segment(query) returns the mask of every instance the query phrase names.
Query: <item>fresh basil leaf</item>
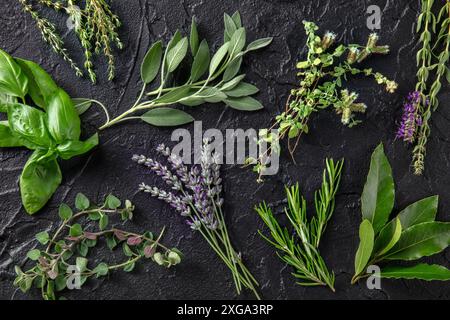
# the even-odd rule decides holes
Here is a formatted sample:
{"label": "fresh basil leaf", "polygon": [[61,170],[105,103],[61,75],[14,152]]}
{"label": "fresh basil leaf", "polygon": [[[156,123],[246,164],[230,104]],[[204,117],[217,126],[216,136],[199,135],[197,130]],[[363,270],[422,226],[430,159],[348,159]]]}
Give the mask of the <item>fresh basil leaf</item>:
{"label": "fresh basil leaf", "polygon": [[209,71],[210,76],[212,76],[216,71],[219,67],[221,63],[227,54],[229,45],[229,42],[227,42],[223,44],[214,55],[211,60]]}
{"label": "fresh basil leaf", "polygon": [[355,258],[355,275],[358,275],[365,271],[365,269],[369,261],[372,254],[374,243],[374,231],[371,224],[369,220],[363,220],[360,226],[359,233],[360,242]]}
{"label": "fresh basil leaf", "polygon": [[36,104],[38,106],[45,110],[51,98],[55,93],[58,89],[58,87],[49,74],[37,64],[31,61],[16,58],[15,60],[20,66],[26,75],[29,81],[29,88],[28,93]]}
{"label": "fresh basil leaf", "polygon": [[50,98],[50,102],[47,109],[47,122],[49,131],[51,135],[58,144],[69,140],[79,140],[81,131],[80,126],[80,118],[73,104],[72,100],[64,90],[60,89]]}
{"label": "fresh basil leaf", "polygon": [[259,89],[255,86],[251,84],[243,82],[240,82],[236,87],[231,90],[226,90],[225,92],[227,96],[232,97],[240,97],[247,96],[255,94],[259,92]]}
{"label": "fresh basil leaf", "polygon": [[257,100],[251,97],[243,97],[239,98],[227,98],[224,102],[229,106],[234,109],[242,111],[253,111],[260,110],[264,108],[262,104]]}
{"label": "fresh basil leaf", "polygon": [[167,70],[169,73],[175,71],[175,70],[180,64],[185,57],[187,53],[188,47],[188,40],[185,36],[185,38],[181,39],[172,49],[168,51],[167,58],[166,57]]}
{"label": "fresh basil leaf", "polygon": [[245,28],[238,28],[234,33],[230,40],[230,44],[228,48],[228,52],[229,54],[232,58],[238,53],[242,51],[245,46],[246,40],[246,32]]}
{"label": "fresh basil leaf", "polygon": [[147,112],[143,115],[141,117],[142,120],[152,125],[157,126],[178,126],[186,124],[194,121],[194,118],[186,112],[177,109],[167,108],[156,108],[158,109],[153,109]]}
{"label": "fresh basil leaf", "polygon": [[398,216],[401,222],[403,230],[405,230],[414,225],[426,222],[430,222],[434,221],[437,213],[439,197],[437,196],[432,196],[427,198],[420,200],[412,204],[400,212]]}
{"label": "fresh basil leaf", "polygon": [[237,29],[237,27],[234,21],[228,14],[224,13],[224,42],[225,42],[229,41]]}
{"label": "fresh basil leaf", "polygon": [[87,98],[74,98],[73,97],[72,102],[77,111],[78,115],[81,115],[88,111],[89,109],[92,105],[92,100]]}
{"label": "fresh basil leaf", "polygon": [[201,78],[205,73],[208,69],[210,61],[210,53],[208,44],[206,40],[202,40],[199,47],[194,59],[191,70],[191,81],[194,82]]}
{"label": "fresh basil leaf", "polygon": [[235,24],[236,28],[241,28],[242,26],[242,22],[240,14],[237,10],[232,16],[232,18]]}
{"label": "fresh basil leaf", "polygon": [[15,97],[0,93],[0,112],[7,113],[8,111],[8,105],[11,104],[17,103],[17,98]]}
{"label": "fresh basil leaf", "polygon": [[228,97],[222,91],[218,89],[213,87],[209,87],[196,94],[195,95],[194,97],[205,101],[211,103],[216,103],[224,100]]}
{"label": "fresh basil leaf", "polygon": [[85,141],[67,141],[57,146],[58,155],[65,160],[71,159],[73,157],[78,156],[84,154],[88,152],[98,145],[99,141],[97,133]]}
{"label": "fresh basil leaf", "polygon": [[450,280],[450,270],[443,266],[437,265],[421,264],[417,264],[419,265],[406,267],[400,266],[391,266],[383,267],[380,274],[381,278],[402,279],[416,279],[430,281],[446,281]]}
{"label": "fresh basil leaf", "polygon": [[196,23],[194,18],[193,17],[191,25],[190,40],[190,45],[192,56],[196,57],[194,56],[197,54],[199,46],[199,37]]}
{"label": "fresh basil leaf", "polygon": [[28,92],[28,79],[23,71],[20,67],[14,60],[11,56],[4,51],[0,49],[0,93],[22,98],[25,98]]}
{"label": "fresh basil leaf", "polygon": [[7,121],[0,121],[0,147],[19,147],[23,146],[22,142],[21,141],[18,137],[14,136],[11,130],[10,129]]}
{"label": "fresh basil leaf", "polygon": [[62,181],[62,175],[58,163],[54,157],[46,160],[38,161],[38,159],[44,157],[46,151],[40,150],[36,150],[26,164],[20,178],[20,187],[23,206],[28,214],[33,214],[40,210],[48,201],[54,193]]}
{"label": "fresh basil leaf", "polygon": [[391,166],[384,153],[383,145],[379,144],[371,156],[370,168],[361,198],[361,206],[363,219],[369,220],[373,226],[375,234],[379,232],[387,222],[394,205],[395,192]]}
{"label": "fresh basil leaf", "polygon": [[246,49],[245,52],[249,52],[253,51],[258,50],[267,46],[270,45],[273,39],[272,37],[267,37],[269,38],[262,38],[254,41],[249,44]]}
{"label": "fresh basil leaf", "polygon": [[172,104],[178,102],[178,101],[186,96],[190,90],[190,86],[184,86],[173,90],[163,95],[159,98],[155,100],[154,99],[154,103],[159,104],[159,103],[166,104]]}
{"label": "fresh basil leaf", "polygon": [[384,258],[390,260],[415,260],[420,258],[438,253],[446,249],[450,244],[450,223],[438,222],[427,222],[415,225],[402,232],[400,239],[392,249],[387,252]]}
{"label": "fresh basil leaf", "polygon": [[400,221],[399,217],[397,217],[384,226],[384,227],[380,232],[377,238],[376,237],[374,248],[375,256],[381,256],[390,250],[399,240],[401,236],[402,230],[402,225]]}
{"label": "fresh basil leaf", "polygon": [[145,56],[141,66],[141,78],[144,83],[147,84],[151,83],[156,77],[159,71],[161,64],[162,60],[162,41],[157,41],[159,42],[154,43]]}
{"label": "fresh basil leaf", "polygon": [[[9,126],[14,135],[23,140],[22,143],[31,149],[35,149],[38,147],[50,148],[54,143],[48,132],[46,124],[46,116],[44,112],[26,105],[20,104],[12,104],[8,106],[8,114]],[[26,140],[29,143],[25,143]]]}
{"label": "fresh basil leaf", "polygon": [[234,88],[245,78],[245,73],[244,75],[240,75],[234,78],[228,82],[223,85],[222,84],[221,90],[225,91],[230,90]]}
{"label": "fresh basil leaf", "polygon": [[243,59],[242,57],[236,57],[238,58],[234,58],[228,65],[224,73],[223,77],[223,81],[228,81],[235,77],[239,72],[240,70]]}

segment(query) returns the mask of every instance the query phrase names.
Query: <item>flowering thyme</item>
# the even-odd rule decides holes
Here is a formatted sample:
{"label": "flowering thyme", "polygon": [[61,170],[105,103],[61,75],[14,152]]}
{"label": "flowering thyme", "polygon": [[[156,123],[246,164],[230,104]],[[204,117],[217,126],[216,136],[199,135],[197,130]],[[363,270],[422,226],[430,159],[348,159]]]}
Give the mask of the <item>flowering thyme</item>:
{"label": "flowering thyme", "polygon": [[422,119],[418,112],[418,106],[421,100],[420,92],[414,91],[409,94],[407,100],[404,105],[402,120],[396,135],[396,139],[402,139],[404,142],[413,143],[415,139],[417,133],[418,127],[420,127],[422,123]]}
{"label": "flowering thyme", "polygon": [[221,195],[222,191],[222,180],[220,176],[220,164],[218,158],[211,148],[209,141],[205,140],[203,145],[200,164],[188,168],[180,157],[172,153],[170,149],[162,144],[155,149],[168,160],[169,167],[156,160],[140,155],[134,155],[132,160],[147,167],[156,174],[171,188],[170,192],[142,183],[138,186],[140,190],[167,203],[173,208],[184,218],[191,229],[199,232],[231,271],[238,295],[243,287],[252,290],[256,297],[260,299],[256,289],[258,283],[243,263],[241,256],[232,246],[227,229],[222,208],[224,201]]}

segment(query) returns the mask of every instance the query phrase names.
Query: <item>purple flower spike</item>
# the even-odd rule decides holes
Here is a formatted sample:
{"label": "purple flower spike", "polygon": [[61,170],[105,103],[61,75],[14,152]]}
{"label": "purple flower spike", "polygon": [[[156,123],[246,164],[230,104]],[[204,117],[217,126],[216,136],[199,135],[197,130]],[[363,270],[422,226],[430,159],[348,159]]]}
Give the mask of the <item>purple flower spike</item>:
{"label": "purple flower spike", "polygon": [[409,94],[405,103],[403,107],[403,114],[401,122],[396,135],[396,139],[401,139],[405,142],[409,143],[413,143],[416,135],[417,130],[422,124],[422,119],[418,113],[418,107],[421,101],[421,95],[419,91],[414,91]]}

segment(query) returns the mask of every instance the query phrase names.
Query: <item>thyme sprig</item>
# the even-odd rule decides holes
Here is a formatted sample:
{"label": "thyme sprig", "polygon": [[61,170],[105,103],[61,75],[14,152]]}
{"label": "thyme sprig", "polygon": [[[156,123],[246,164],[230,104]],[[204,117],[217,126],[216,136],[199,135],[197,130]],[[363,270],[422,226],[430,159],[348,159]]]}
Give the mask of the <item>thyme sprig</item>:
{"label": "thyme sprig", "polygon": [[[293,276],[298,279],[297,284],[307,286],[327,286],[334,292],[334,282],[335,278],[334,273],[329,271],[324,261],[319,252],[319,245],[328,223],[334,211],[336,193],[339,187],[342,169],[344,161],[342,160],[335,162],[331,159],[326,159],[326,168],[323,173],[323,182],[320,190],[316,191],[314,200],[315,204],[316,214],[312,219],[308,221],[306,210],[306,201],[301,195],[298,183],[294,186],[286,188],[288,208],[285,208],[285,213],[296,235],[291,235],[288,229],[281,227],[271,209],[264,202],[255,208],[257,212],[269,229],[271,234],[271,239],[266,236],[260,231],[260,235],[278,250],[277,253],[281,260],[295,269]],[[299,241],[296,241],[296,236]]]}
{"label": "thyme sprig", "polygon": [[[79,211],[74,214],[71,208],[66,204],[62,204],[59,209],[59,215],[62,221],[56,232],[52,236],[46,231],[38,233],[36,238],[45,249],[34,249],[28,252],[27,257],[36,263],[33,267],[25,271],[19,266],[14,267],[17,275],[14,282],[23,292],[27,292],[34,286],[41,290],[42,299],[53,300],[57,299],[56,293],[68,288],[75,287],[77,282],[80,287],[90,278],[107,276],[113,270],[122,269],[126,272],[131,272],[139,260],[150,258],[158,264],[168,268],[181,262],[181,254],[176,248],[170,249],[159,242],[164,234],[164,228],[156,239],[150,231],[140,234],[120,229],[114,227],[107,229],[110,217],[114,215],[120,215],[123,221],[132,220],[134,207],[130,201],[126,199],[125,206],[121,208],[121,201],[114,196],[109,195],[101,206],[93,206],[85,195],[79,193],[76,198],[75,205]],[[104,239],[111,251],[120,244],[126,259],[122,262],[109,265],[104,262],[97,263],[95,267],[89,267],[89,261],[87,257],[90,249],[96,246],[100,239]],[[91,222],[98,222],[99,231],[90,231]],[[76,222],[83,218],[87,221],[84,229],[81,224]]]}

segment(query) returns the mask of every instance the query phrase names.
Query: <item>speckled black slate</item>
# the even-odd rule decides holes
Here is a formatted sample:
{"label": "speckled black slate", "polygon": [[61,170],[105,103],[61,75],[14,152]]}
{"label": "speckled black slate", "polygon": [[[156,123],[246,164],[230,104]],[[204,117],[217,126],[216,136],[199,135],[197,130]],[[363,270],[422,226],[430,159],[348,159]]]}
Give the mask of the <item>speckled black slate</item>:
{"label": "speckled black slate", "polygon": [[[400,83],[397,94],[389,95],[369,81],[359,79],[351,84],[370,107],[363,124],[353,129],[344,128],[332,112],[324,112],[312,119],[310,134],[304,137],[296,154],[297,166],[284,153],[279,175],[268,179],[265,184],[257,185],[251,171],[226,165],[223,170],[227,221],[234,244],[240,249],[249,268],[260,282],[263,296],[269,299],[450,299],[450,283],[411,281],[382,281],[382,291],[366,289],[365,283],[350,286],[354,257],[358,242],[357,232],[360,219],[359,198],[368,169],[370,154],[379,142],[383,141],[394,171],[397,193],[395,208],[396,212],[412,202],[433,194],[440,195],[439,219],[450,221],[450,159],[448,85],[443,90],[440,109],[433,115],[432,136],[429,142],[426,172],[423,177],[412,176],[410,169],[410,149],[394,139],[396,124],[400,116],[403,98],[415,83],[415,53],[418,45],[413,26],[418,10],[418,1],[317,0],[313,1],[203,0],[115,1],[113,7],[124,23],[120,33],[126,48],[118,54],[116,81],[112,83],[105,81],[103,61],[96,61],[101,77],[98,85],[92,86],[88,80],[76,78],[68,66],[43,43],[31,18],[22,12],[16,0],[3,0],[0,5],[0,47],[13,55],[39,62],[71,96],[88,96],[104,101],[112,113],[117,114],[130,106],[140,89],[139,65],[149,45],[158,39],[168,40],[177,28],[188,33],[191,17],[196,16],[201,36],[216,48],[222,39],[222,14],[240,9],[250,40],[272,35],[276,39],[268,49],[254,53],[245,59],[244,70],[249,80],[262,89],[259,95],[266,109],[257,113],[243,113],[226,108],[222,105],[206,105],[192,110],[196,118],[203,121],[203,128],[261,128],[267,126],[274,115],[282,109],[289,89],[296,83],[295,62],[304,52],[305,37],[301,23],[303,19],[316,21],[323,31],[334,30],[343,41],[363,42],[371,31],[366,28],[366,7],[376,3],[383,8],[381,42],[391,45],[392,52],[389,56],[372,59],[373,66]],[[137,205],[137,213],[132,228],[158,230],[167,225],[166,243],[182,250],[186,258],[180,266],[167,271],[150,263],[140,264],[132,274],[113,273],[108,280],[90,281],[84,290],[69,292],[66,297],[79,299],[237,299],[229,273],[198,234],[193,234],[178,216],[164,204],[137,192],[137,184],[143,180],[150,184],[157,180],[129,160],[133,153],[154,154],[153,149],[159,142],[170,142],[171,129],[159,129],[140,123],[129,123],[101,133],[101,146],[89,155],[62,164],[64,179],[62,185],[42,212],[30,218],[21,207],[17,179],[30,152],[19,149],[0,149],[0,299],[39,299],[38,291],[25,296],[12,286],[14,265],[24,263],[27,250],[35,246],[34,234],[41,230],[53,228],[58,220],[56,210],[61,201],[72,203],[77,192],[84,192],[94,200],[112,192],[123,198],[128,197]],[[289,269],[280,262],[272,249],[256,233],[263,226],[252,207],[263,199],[272,204],[284,198],[283,184],[299,181],[309,201],[319,185],[324,157],[345,157],[346,161],[341,188],[338,194],[336,211],[323,241],[322,254],[336,274],[336,295],[323,288],[306,288],[295,285]],[[64,15],[51,14],[52,21],[58,21],[68,48],[81,64],[82,57],[74,35],[66,31]],[[83,117],[86,135],[92,133],[103,120],[101,113],[93,110]],[[449,265],[450,254],[448,250],[428,261]],[[239,298],[253,298],[249,293]]]}

